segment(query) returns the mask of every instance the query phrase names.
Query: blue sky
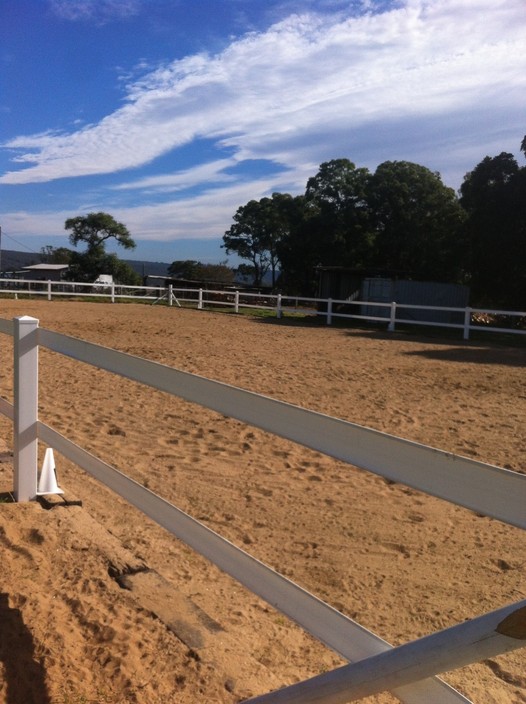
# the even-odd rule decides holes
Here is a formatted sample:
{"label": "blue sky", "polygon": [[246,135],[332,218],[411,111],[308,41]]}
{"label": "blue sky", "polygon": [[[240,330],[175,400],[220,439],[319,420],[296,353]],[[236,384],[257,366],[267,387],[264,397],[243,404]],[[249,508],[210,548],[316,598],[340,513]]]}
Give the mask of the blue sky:
{"label": "blue sky", "polygon": [[220,240],[238,206],[276,191],[299,194],[323,161],[344,157],[372,170],[385,160],[411,160],[441,173],[444,183],[458,190],[463,178],[484,156],[510,151],[523,163],[518,147],[526,131],[526,2],[520,0],[48,0],[0,0],[0,221],[3,249],[39,250],[44,245],[69,246],[63,222],[68,218],[102,209],[127,225],[138,246],[125,257],[165,261],[190,258],[213,263],[227,258]]}

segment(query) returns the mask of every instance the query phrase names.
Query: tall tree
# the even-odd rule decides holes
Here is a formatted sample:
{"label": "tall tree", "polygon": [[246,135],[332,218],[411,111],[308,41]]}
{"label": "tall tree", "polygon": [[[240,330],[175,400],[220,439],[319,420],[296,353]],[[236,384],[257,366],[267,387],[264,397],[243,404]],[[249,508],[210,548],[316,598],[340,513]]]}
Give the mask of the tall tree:
{"label": "tall tree", "polygon": [[473,301],[479,305],[490,305],[494,307],[506,307],[523,311],[526,307],[526,270],[524,266],[526,251],[526,168],[520,168],[512,154],[503,152],[495,157],[487,156],[466,176],[461,186],[461,202],[468,215],[465,229],[468,237],[470,252],[470,283]]}
{"label": "tall tree", "polygon": [[361,267],[369,261],[371,250],[371,224],[369,204],[367,200],[367,189],[371,175],[368,169],[356,167],[354,163],[347,159],[338,159],[322,163],[317,174],[308,180],[305,193],[306,230],[317,238],[319,263],[326,265],[338,265]]}
{"label": "tall tree", "polygon": [[415,163],[403,161],[387,161],[378,166],[368,185],[367,197],[374,224],[375,235],[374,246],[374,265],[395,271],[404,272],[414,278],[447,282],[458,282],[462,275],[463,244],[461,239],[460,228],[465,216],[454,190],[444,185],[439,174]]}
{"label": "tall tree", "polygon": [[69,240],[72,245],[76,246],[80,243],[85,244],[88,251],[94,251],[100,247],[104,247],[106,241],[113,238],[118,244],[126,249],[134,249],[136,245],[125,225],[117,221],[109,214],[102,212],[97,213],[90,213],[85,216],[78,216],[74,218],[69,218],[65,223],[65,230],[71,230]]}
{"label": "tall tree", "polygon": [[90,282],[95,280],[102,274],[111,274],[118,283],[136,285],[141,283],[141,278],[129,265],[122,261],[114,254],[107,254],[105,248],[106,242],[111,239],[126,249],[134,249],[136,245],[125,225],[116,221],[110,214],[99,212],[68,219],[65,223],[65,230],[71,230],[69,237],[70,243],[75,246],[81,243],[86,245],[86,249],[82,252],[72,251],[70,262],[69,277],[73,280]]}
{"label": "tall tree", "polygon": [[335,266],[362,267],[369,262],[371,251],[371,233],[369,208],[366,198],[366,191],[370,173],[366,168],[357,168],[349,159],[337,159],[320,164],[318,173],[308,180],[304,196],[300,196],[292,200],[288,223],[288,232],[279,243],[278,250],[282,268],[282,278],[287,290],[306,295],[313,295],[316,290],[316,267],[320,265]]}
{"label": "tall tree", "polygon": [[254,285],[260,286],[265,275],[270,269],[272,276],[272,285],[275,286],[279,259],[279,242],[287,234],[289,225],[288,219],[291,208],[292,197],[287,194],[274,193],[271,198],[265,197],[258,201],[252,200],[245,205],[238,208],[233,218],[235,222],[225,233],[223,237],[223,246],[227,253],[235,253],[241,258],[250,261],[254,275]]}
{"label": "tall tree", "polygon": [[268,229],[264,214],[264,210],[258,201],[252,200],[245,205],[239,207],[233,217],[234,223],[223,235],[223,246],[228,254],[235,253],[241,258],[250,261],[254,272],[254,284],[259,287],[270,266],[269,249],[269,236]]}

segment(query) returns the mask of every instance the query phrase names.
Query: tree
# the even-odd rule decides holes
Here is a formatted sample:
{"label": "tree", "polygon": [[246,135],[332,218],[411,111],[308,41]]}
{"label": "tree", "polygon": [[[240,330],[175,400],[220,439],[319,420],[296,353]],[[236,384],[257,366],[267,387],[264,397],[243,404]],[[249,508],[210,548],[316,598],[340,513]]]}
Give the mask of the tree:
{"label": "tree", "polygon": [[41,259],[42,263],[55,264],[69,264],[73,253],[69,248],[63,247],[55,247],[48,245],[41,248]]}
{"label": "tree", "polygon": [[317,174],[308,180],[305,193],[306,217],[312,221],[309,226],[310,231],[318,229],[318,239],[320,262],[325,265],[338,265],[360,267],[368,263],[371,252],[371,226],[370,209],[367,200],[367,189],[371,175],[367,168],[357,168],[354,163],[347,159],[338,159],[322,163]]}
{"label": "tree", "polygon": [[205,281],[227,283],[233,282],[235,276],[235,272],[232,268],[228,267],[226,260],[217,264],[205,264],[195,260],[175,260],[168,268],[168,272],[172,277],[177,278],[196,281]]}
{"label": "tree", "polygon": [[465,228],[469,246],[469,258],[470,284],[475,304],[524,310],[526,306],[526,270],[524,266],[526,247],[526,168],[520,168],[512,154],[504,152],[494,157],[486,156],[474,169],[466,175],[461,186],[461,203],[468,215]]}
{"label": "tree", "polygon": [[199,271],[202,264],[198,261],[194,260],[177,260],[172,262],[168,268],[168,273],[171,277],[176,278],[190,280],[197,280],[199,277]]}
{"label": "tree", "polygon": [[233,268],[229,267],[226,260],[217,264],[205,263],[200,263],[200,275],[202,280],[206,281],[222,283],[232,283],[235,278],[235,272]]}
{"label": "tree", "polygon": [[289,214],[289,232],[280,241],[278,247],[282,270],[282,279],[288,290],[307,295],[315,294],[316,280],[316,267],[320,265],[333,266],[363,267],[369,262],[372,244],[369,206],[365,197],[370,174],[366,168],[357,168],[349,159],[337,159],[321,164],[318,173],[307,181],[305,195],[293,199]]}
{"label": "tree", "polygon": [[72,245],[76,246],[80,243],[86,243],[88,251],[93,251],[100,247],[104,247],[104,243],[110,239],[114,239],[118,244],[126,249],[134,249],[136,245],[125,225],[116,221],[111,215],[103,212],[90,213],[86,216],[79,216],[66,220],[65,225],[65,230],[73,230],[69,236],[69,240]]}
{"label": "tree", "polygon": [[271,226],[268,220],[268,209],[266,204],[261,201],[251,200],[244,206],[240,206],[233,217],[235,222],[223,235],[223,246],[226,250],[227,254],[236,253],[240,258],[250,260],[254,273],[254,286],[261,285],[263,278],[271,266],[271,241],[272,237]]}
{"label": "tree", "polygon": [[387,161],[378,166],[367,187],[367,199],[374,227],[374,265],[388,270],[403,272],[412,278],[446,282],[458,282],[462,275],[463,245],[460,228],[465,216],[454,190],[444,185],[439,174],[415,163],[403,161]]}
{"label": "tree", "polygon": [[251,200],[244,206],[240,206],[233,217],[235,222],[223,235],[223,246],[228,254],[235,253],[241,258],[249,260],[253,266],[255,286],[259,286],[270,265],[268,254],[268,242],[266,226],[262,214],[262,209],[258,201]]}
{"label": "tree", "polygon": [[141,277],[127,264],[123,262],[114,254],[106,254],[105,245],[108,240],[113,239],[121,246],[127,249],[134,249],[136,245],[126,227],[107,213],[99,212],[68,219],[65,223],[65,229],[72,231],[68,238],[72,245],[76,246],[80,243],[86,244],[86,249],[82,252],[72,251],[68,277],[72,280],[89,282],[94,281],[102,274],[111,274],[117,283],[135,285],[142,283]]}

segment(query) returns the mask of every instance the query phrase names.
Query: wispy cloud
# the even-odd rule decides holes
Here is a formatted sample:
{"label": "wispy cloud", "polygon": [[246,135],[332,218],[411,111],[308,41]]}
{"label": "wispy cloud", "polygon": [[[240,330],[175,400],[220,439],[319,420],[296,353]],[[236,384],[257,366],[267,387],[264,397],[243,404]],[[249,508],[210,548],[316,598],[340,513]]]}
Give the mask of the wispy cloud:
{"label": "wispy cloud", "polygon": [[[139,80],[128,77],[123,106],[94,124],[79,126],[67,133],[46,132],[13,138],[2,147],[13,152],[13,169],[0,176],[2,184],[30,184],[102,174],[121,174],[119,181],[89,179],[89,190],[71,198],[70,211],[31,213],[24,210],[4,214],[4,222],[15,237],[30,233],[64,237],[64,219],[91,209],[106,209],[127,225],[138,240],[221,237],[238,206],[276,191],[299,193],[322,161],[345,156],[372,168],[385,159],[409,159],[440,170],[447,185],[459,186],[460,177],[485,155],[514,150],[510,135],[519,143],[525,130],[523,109],[526,90],[526,15],[523,0],[401,0],[397,3],[360,0],[353,2],[305,0],[301,6],[323,8],[326,13],[292,14],[262,31],[254,31],[234,40],[220,54],[194,54],[153,69],[143,62]],[[56,11],[70,12],[69,19],[98,21],[119,6],[135,12],[139,2],[79,0],[72,2],[53,0]],[[155,164],[147,168],[150,175],[132,171],[170,153],[161,173],[154,174]],[[266,167],[257,173],[243,165],[258,160]],[[284,12],[291,3],[286,0],[276,11]],[[206,140],[206,149],[194,149],[200,140]]]}
{"label": "wispy cloud", "polygon": [[[446,115],[468,109],[483,110],[490,100],[505,106],[526,88],[525,17],[523,0],[469,0],[407,0],[399,8],[381,13],[347,17],[310,14],[294,15],[259,33],[252,33],[235,41],[219,55],[197,54],[161,67],[128,86],[126,104],[96,124],[67,134],[45,134],[16,137],[3,146],[16,151],[15,163],[31,166],[3,174],[0,183],[22,184],[90,174],[111,173],[140,166],[201,137],[216,140],[218,145],[232,149],[237,159],[265,158],[291,165],[298,154],[310,151],[314,161],[319,154],[320,136],[328,147],[336,133],[343,140],[364,125],[389,120]],[[56,6],[63,5],[88,13],[95,2],[80,0],[70,3],[54,0]],[[105,0],[108,11],[118,3]]]}
{"label": "wispy cloud", "polygon": [[[240,181],[228,184],[219,194],[218,189],[212,188],[206,189],[199,195],[161,203],[128,207],[111,207],[111,213],[116,219],[125,223],[134,236],[141,240],[168,241],[179,238],[200,238],[221,237],[228,226],[237,205],[244,203],[253,198],[259,199],[267,194],[273,182],[269,177],[244,182]],[[45,236],[52,237],[64,235],[64,223],[66,219],[81,213],[97,210],[97,206],[92,203],[79,206],[73,210],[64,210],[35,213],[23,210],[6,214],[9,234],[14,237],[33,235],[37,237]]]}
{"label": "wispy cloud", "polygon": [[147,177],[119,184],[111,187],[115,190],[134,190],[138,189],[159,192],[174,192],[189,189],[197,185],[204,183],[219,184],[233,181],[233,177],[225,173],[225,169],[235,166],[237,162],[233,159],[222,159],[173,173]]}
{"label": "wispy cloud", "polygon": [[98,23],[104,23],[116,19],[129,17],[138,14],[141,4],[140,0],[49,0],[51,10],[60,18],[70,21],[94,21]]}

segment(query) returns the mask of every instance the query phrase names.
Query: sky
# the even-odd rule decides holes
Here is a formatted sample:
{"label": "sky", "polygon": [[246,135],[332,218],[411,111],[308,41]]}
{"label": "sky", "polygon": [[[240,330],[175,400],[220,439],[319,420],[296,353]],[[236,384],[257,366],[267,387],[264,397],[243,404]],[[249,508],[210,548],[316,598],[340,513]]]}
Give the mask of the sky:
{"label": "sky", "polygon": [[343,157],[372,171],[383,161],[409,160],[439,172],[445,184],[457,190],[463,179],[484,157],[510,151],[523,164],[519,147],[526,130],[526,0],[122,0],[0,0],[0,219],[2,248],[35,252],[46,246],[70,246],[64,220],[91,212],[105,211],[127,226],[138,247],[132,253],[120,251],[123,258],[171,262],[179,259],[239,263],[220,246],[238,207],[276,192],[300,194],[323,162]]}

